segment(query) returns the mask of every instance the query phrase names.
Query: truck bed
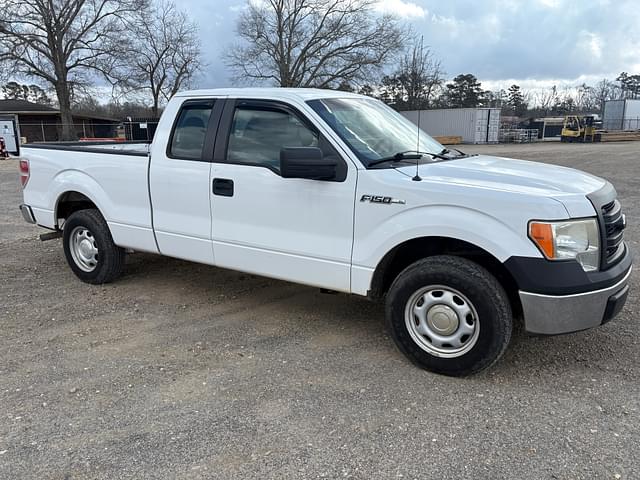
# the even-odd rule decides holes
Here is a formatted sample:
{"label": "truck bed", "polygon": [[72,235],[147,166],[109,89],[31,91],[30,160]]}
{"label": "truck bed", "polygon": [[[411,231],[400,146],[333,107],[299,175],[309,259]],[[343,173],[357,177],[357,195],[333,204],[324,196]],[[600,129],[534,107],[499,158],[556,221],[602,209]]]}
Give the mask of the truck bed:
{"label": "truck bed", "polygon": [[57,228],[56,208],[58,200],[63,194],[84,195],[94,203],[107,220],[115,242],[136,249],[153,252],[157,251],[152,228],[151,211],[148,182],[149,144],[144,143],[88,142],[61,142],[45,144],[28,144],[23,146],[21,156],[27,159],[31,166],[28,187],[24,190],[25,202],[31,205],[39,225],[50,228]]}

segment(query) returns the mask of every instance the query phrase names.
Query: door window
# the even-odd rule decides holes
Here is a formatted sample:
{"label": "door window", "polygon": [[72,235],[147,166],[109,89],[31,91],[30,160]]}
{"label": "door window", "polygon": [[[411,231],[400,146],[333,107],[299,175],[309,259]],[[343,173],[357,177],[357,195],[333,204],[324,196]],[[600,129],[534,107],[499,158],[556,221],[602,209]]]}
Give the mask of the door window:
{"label": "door window", "polygon": [[193,160],[201,160],[203,148],[209,120],[212,108],[211,102],[206,103],[190,104],[184,105],[180,111],[173,131],[169,151],[169,156],[173,158]]}
{"label": "door window", "polygon": [[281,149],[287,147],[318,147],[319,143],[318,134],[310,129],[296,116],[283,110],[273,109],[239,107],[235,110],[229,137],[227,152],[227,162],[234,163],[264,166],[279,173]]}

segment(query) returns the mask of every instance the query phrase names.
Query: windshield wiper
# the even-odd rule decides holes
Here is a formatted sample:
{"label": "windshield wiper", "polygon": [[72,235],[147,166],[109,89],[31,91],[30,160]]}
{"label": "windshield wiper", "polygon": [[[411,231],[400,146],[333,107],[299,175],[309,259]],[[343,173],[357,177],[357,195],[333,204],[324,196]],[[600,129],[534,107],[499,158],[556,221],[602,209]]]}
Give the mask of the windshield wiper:
{"label": "windshield wiper", "polygon": [[445,160],[449,160],[451,158],[446,156],[441,153],[424,152],[422,151],[408,150],[406,151],[398,152],[392,155],[378,159],[368,164],[368,167],[370,167],[387,162],[391,161],[414,160],[418,160],[427,154],[433,158],[436,158]]}
{"label": "windshield wiper", "polygon": [[453,151],[457,152],[459,154],[453,158],[459,157],[466,157],[475,156],[478,154],[467,154],[456,148],[443,148],[443,149],[440,153],[443,155],[450,153]]}

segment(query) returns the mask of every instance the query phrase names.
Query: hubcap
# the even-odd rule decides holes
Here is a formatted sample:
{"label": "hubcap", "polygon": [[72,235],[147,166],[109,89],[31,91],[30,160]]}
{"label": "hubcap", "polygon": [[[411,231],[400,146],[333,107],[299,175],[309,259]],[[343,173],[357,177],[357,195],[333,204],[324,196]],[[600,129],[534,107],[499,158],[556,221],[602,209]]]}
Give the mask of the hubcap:
{"label": "hubcap", "polygon": [[426,316],[427,326],[435,332],[441,335],[450,335],[458,329],[459,323],[458,317],[455,311],[446,305],[439,304],[430,308],[427,312]]}
{"label": "hubcap", "polygon": [[86,228],[82,226],[78,226],[73,229],[69,238],[69,248],[73,259],[76,265],[82,270],[86,272],[92,272],[97,266],[99,253],[95,239],[90,231]]}
{"label": "hubcap", "polygon": [[458,291],[449,287],[435,285],[422,288],[417,291],[410,297],[405,309],[405,321],[407,329],[412,338],[419,347],[432,355],[448,358],[458,357],[468,352],[476,343],[479,333],[480,327],[477,313],[472,303],[462,294]]}

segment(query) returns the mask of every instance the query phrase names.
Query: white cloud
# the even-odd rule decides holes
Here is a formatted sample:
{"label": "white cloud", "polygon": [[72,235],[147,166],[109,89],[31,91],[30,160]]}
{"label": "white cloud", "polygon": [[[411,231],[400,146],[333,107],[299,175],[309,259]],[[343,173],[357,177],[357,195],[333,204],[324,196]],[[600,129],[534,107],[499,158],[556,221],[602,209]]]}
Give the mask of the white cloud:
{"label": "white cloud", "polygon": [[407,2],[403,0],[380,0],[377,5],[376,9],[380,12],[396,15],[400,17],[409,19],[414,18],[424,18],[428,13],[426,9],[412,2]]}
{"label": "white cloud", "polygon": [[[591,0],[575,3],[568,0],[534,0],[527,2],[520,0],[376,0],[376,11],[399,15],[411,25],[416,33],[424,35],[424,42],[442,62],[442,66],[448,77],[452,78],[461,73],[474,73],[488,89],[492,83],[510,84],[517,83],[531,91],[548,84],[577,83],[582,77],[588,83],[604,78],[614,79],[621,72],[640,73],[640,32],[637,27],[640,23],[640,0]],[[228,70],[221,61],[221,54],[238,39],[235,32],[238,16],[248,2],[264,2],[268,0],[181,0],[180,4],[200,25],[204,56],[209,65],[203,76],[202,86],[231,86]]]}
{"label": "white cloud", "polygon": [[589,32],[585,32],[585,36],[587,39],[587,43],[589,51],[595,58],[599,60],[602,56],[602,40],[600,36],[596,34]]}
{"label": "white cloud", "polygon": [[551,8],[557,8],[561,5],[561,1],[559,0],[538,0],[538,3],[544,7]]}

